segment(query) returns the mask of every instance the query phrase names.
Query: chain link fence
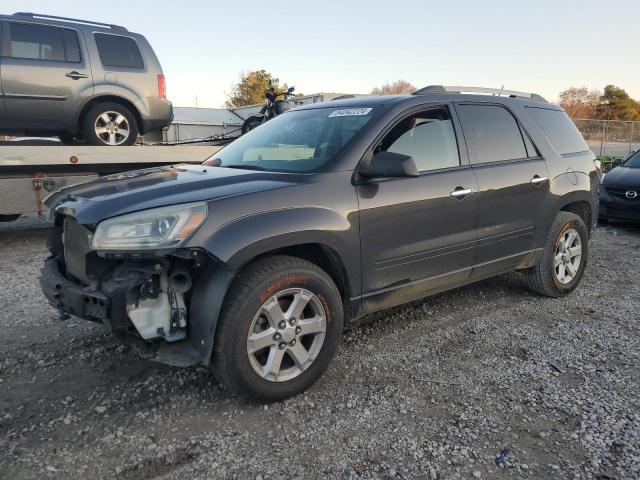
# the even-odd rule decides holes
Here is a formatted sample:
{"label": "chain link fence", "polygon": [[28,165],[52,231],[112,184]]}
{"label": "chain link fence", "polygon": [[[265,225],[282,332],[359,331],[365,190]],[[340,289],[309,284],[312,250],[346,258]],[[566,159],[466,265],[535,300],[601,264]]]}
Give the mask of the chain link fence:
{"label": "chain link fence", "polygon": [[572,119],[582,134],[591,150],[597,155],[602,157],[623,158],[640,148],[640,121],[635,121]]}

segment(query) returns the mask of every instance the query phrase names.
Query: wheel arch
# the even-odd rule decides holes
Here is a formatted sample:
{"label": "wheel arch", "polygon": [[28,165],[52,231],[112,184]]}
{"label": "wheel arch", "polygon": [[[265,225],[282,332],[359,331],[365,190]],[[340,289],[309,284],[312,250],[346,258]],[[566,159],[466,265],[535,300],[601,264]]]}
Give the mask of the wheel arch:
{"label": "wheel arch", "polygon": [[591,206],[589,202],[585,200],[575,200],[577,201],[572,201],[562,206],[560,210],[561,211],[572,213],[580,217],[584,222],[587,228],[587,232],[591,232],[592,224],[592,210]]}
{"label": "wheel arch", "polygon": [[284,247],[271,250],[255,256],[243,265],[242,270],[250,264],[262,258],[275,255],[285,255],[302,259],[314,264],[326,273],[336,285],[340,293],[347,317],[351,317],[350,299],[352,294],[345,266],[339,254],[331,247],[327,245],[319,243],[307,243],[303,244],[291,245]]}
{"label": "wheel arch", "polygon": [[134,116],[140,134],[144,134],[144,126],[142,120],[142,116],[140,111],[132,101],[123,97],[116,95],[101,95],[96,97],[92,97],[82,108],[78,116],[76,124],[76,131],[81,132],[83,123],[89,110],[94,106],[101,103],[106,103],[108,102],[117,103],[129,109]]}

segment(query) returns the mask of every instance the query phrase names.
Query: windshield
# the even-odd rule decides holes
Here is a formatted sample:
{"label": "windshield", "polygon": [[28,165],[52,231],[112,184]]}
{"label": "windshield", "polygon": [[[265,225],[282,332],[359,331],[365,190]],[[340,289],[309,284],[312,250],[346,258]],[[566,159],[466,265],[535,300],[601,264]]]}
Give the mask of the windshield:
{"label": "windshield", "polygon": [[640,150],[638,150],[628,158],[627,159],[622,165],[625,167],[632,168],[640,168]]}
{"label": "windshield", "polygon": [[278,116],[244,135],[209,158],[203,163],[210,165],[226,167],[302,173],[318,170],[334,158],[351,139],[373,118],[375,108],[323,108],[293,111]]}

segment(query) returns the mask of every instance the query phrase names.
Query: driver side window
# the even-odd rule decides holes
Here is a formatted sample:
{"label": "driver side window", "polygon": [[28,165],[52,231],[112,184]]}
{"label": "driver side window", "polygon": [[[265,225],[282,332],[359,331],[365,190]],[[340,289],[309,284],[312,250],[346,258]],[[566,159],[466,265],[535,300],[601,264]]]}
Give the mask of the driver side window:
{"label": "driver side window", "polygon": [[376,150],[402,154],[411,156],[420,172],[459,166],[460,162],[457,143],[453,125],[448,109],[444,107],[437,107],[413,114],[399,122],[386,136]]}

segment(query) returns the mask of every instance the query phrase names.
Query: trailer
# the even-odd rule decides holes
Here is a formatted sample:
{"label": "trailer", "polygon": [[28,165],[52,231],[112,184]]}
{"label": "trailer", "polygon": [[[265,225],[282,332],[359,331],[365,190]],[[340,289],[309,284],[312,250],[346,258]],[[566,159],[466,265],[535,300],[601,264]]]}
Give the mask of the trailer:
{"label": "trailer", "polygon": [[41,215],[45,213],[46,208],[42,201],[51,193],[64,187],[90,181],[100,176],[132,170],[157,166],[184,163],[200,163],[221,149],[222,145],[175,144],[177,145],[137,146],[118,146],[114,147],[45,145],[27,146],[16,145],[0,146],[0,221],[9,221],[17,219],[23,213],[35,212]]}

